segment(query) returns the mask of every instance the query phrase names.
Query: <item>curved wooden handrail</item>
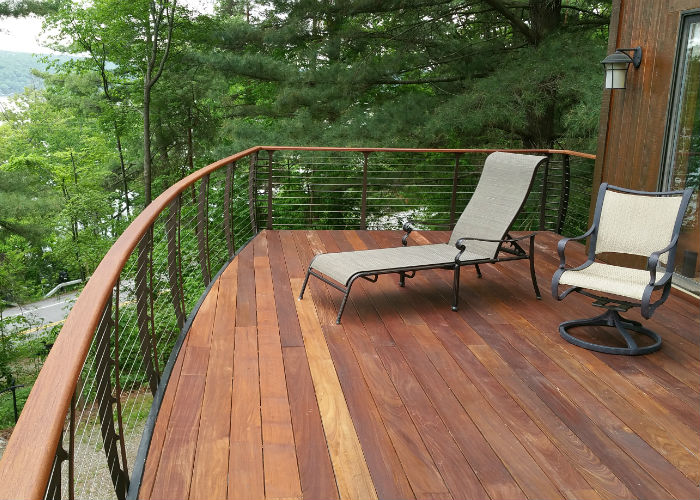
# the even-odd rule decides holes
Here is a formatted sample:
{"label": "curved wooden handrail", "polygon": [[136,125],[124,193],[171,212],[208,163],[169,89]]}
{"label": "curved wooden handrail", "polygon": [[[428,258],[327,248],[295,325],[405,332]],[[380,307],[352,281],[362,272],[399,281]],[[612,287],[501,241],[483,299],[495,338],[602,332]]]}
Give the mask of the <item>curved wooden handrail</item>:
{"label": "curved wooden handrail", "polygon": [[176,196],[202,177],[260,149],[255,147],[211,164],[191,174],[170,187],[140,213],[109,250],[98,266],[78,298],[44,364],[36,380],[0,462],[0,498],[43,499],[53,462],[56,448],[62,432],[66,414],[95,331],[107,301],[127,260],[144,234],[161,213]]}
{"label": "curved wooden handrail", "polygon": [[307,146],[303,147],[295,146],[258,146],[257,150],[274,151],[317,151],[340,152],[400,152],[423,153],[452,153],[469,154],[501,152],[522,153],[555,154],[566,155],[595,160],[597,155],[569,150],[547,149],[448,149],[428,149],[406,148],[380,148],[358,147],[319,147]]}
{"label": "curved wooden handrail", "polygon": [[224,166],[261,150],[272,151],[400,152],[423,153],[488,153],[499,151],[569,155],[594,160],[595,155],[566,150],[500,149],[439,149],[306,147],[282,146],[256,146],[213,163],[191,174],[170,187],[145,208],[132,222],[105,255],[77,300],[50,352],[27,400],[0,462],[0,498],[42,499],[44,495],[51,471],[56,449],[75,388],[101,315],[124,266],[132,252],[148,229],[176,196],[200,179]]}

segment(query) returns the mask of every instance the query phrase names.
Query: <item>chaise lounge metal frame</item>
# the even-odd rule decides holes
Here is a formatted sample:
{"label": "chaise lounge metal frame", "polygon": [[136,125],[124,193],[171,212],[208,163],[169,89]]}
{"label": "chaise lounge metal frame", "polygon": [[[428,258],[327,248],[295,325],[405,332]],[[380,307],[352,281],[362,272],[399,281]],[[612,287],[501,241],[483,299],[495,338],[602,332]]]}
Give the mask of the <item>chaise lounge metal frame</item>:
{"label": "chaise lounge metal frame", "polygon": [[[522,208],[532,187],[537,169],[548,157],[499,152],[487,156],[478,185],[455,227],[448,243],[430,245],[408,246],[408,238],[414,228],[410,222],[405,223],[401,247],[321,254],[316,255],[310,263],[298,299],[302,298],[311,275],[344,293],[335,323],[340,323],[352,286],[357,279],[361,278],[374,283],[381,274],[399,274],[399,286],[405,286],[405,280],[414,277],[417,271],[432,269],[442,269],[453,270],[453,294],[452,311],[458,311],[460,269],[464,266],[475,266],[478,277],[483,277],[478,265],[528,259],[533,287],[537,298],[541,298],[535,275],[534,252],[534,233],[512,238],[509,232],[516,217]],[[528,252],[519,244],[525,240],[529,240]],[[507,195],[498,195],[501,188],[510,189]],[[355,266],[346,266],[342,265],[348,260],[354,261]],[[378,265],[368,265],[363,261],[376,261]]]}

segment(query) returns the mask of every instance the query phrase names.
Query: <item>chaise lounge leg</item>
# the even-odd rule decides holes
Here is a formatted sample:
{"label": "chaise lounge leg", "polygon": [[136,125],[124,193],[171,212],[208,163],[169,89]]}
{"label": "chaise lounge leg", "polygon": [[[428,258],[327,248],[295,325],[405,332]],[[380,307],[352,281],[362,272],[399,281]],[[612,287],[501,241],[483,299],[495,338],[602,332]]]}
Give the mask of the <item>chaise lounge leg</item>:
{"label": "chaise lounge leg", "polygon": [[478,278],[483,278],[483,277],[478,264],[475,264],[475,268]]}
{"label": "chaise lounge leg", "polygon": [[534,234],[530,237],[529,254],[530,269],[531,277],[535,293],[538,300],[541,300],[541,294],[537,283],[535,271],[534,254],[535,250],[534,241],[535,236]]}
{"label": "chaise lounge leg", "polygon": [[336,324],[340,324],[341,317],[343,313],[349,296],[350,290],[355,278],[354,278],[350,280],[350,281],[345,292],[338,312],[336,320]]}
{"label": "chaise lounge leg", "polygon": [[309,266],[303,283],[298,299],[302,301],[303,297],[310,275],[311,271],[311,266]]}
{"label": "chaise lounge leg", "polygon": [[453,292],[453,301],[452,310],[457,312],[458,308],[459,291],[460,269],[460,265],[455,265],[454,269]]}
{"label": "chaise lounge leg", "polygon": [[399,282],[399,286],[401,287],[405,287],[405,283],[406,275],[404,272],[399,272],[399,277],[400,275]]}

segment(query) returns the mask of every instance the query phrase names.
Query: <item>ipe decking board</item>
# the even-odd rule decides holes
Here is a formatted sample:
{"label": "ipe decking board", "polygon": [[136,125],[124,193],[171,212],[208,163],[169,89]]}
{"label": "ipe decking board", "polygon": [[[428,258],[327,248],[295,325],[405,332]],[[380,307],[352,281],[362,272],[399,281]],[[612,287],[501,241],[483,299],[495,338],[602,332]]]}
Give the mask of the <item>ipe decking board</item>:
{"label": "ipe decking board", "polygon": [[[583,350],[561,340],[556,325],[568,318],[592,316],[596,312],[584,297],[573,296],[557,303],[547,292],[539,302],[533,295],[527,261],[482,267],[483,279],[463,268],[460,311],[450,311],[452,273],[444,270],[421,271],[401,289],[396,275],[383,276],[374,284],[360,280],[354,285],[341,326],[334,323],[341,293],[313,278],[303,301],[296,300],[307,264],[315,253],[400,245],[401,233],[390,231],[262,231],[233,261],[211,289],[191,327],[174,368],[156,424],[140,492],[142,498],[348,499],[361,498],[483,498],[502,499],[697,498],[700,494],[700,320],[697,303],[674,293],[647,324],[665,339],[661,351],[647,356],[619,357]],[[555,233],[537,235],[537,275],[544,293],[558,263]],[[411,245],[446,240],[445,232],[414,232]]]}

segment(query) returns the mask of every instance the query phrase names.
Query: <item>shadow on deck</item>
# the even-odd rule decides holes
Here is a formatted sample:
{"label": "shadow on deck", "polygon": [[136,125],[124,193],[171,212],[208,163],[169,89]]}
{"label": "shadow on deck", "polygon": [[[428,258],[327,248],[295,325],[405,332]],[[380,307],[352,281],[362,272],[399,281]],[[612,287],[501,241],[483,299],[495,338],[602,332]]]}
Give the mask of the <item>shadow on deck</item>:
{"label": "shadow on deck", "polygon": [[[576,295],[559,304],[546,292],[558,260],[554,252],[558,235],[544,232],[537,237],[537,273],[545,297],[539,302],[532,292],[527,261],[482,267],[484,279],[478,279],[470,268],[463,269],[460,312],[450,311],[452,272],[441,270],[420,272],[401,289],[395,275],[381,276],[376,285],[360,280],[355,284],[341,325],[334,325],[341,294],[315,279],[302,302],[296,300],[307,265],[314,253],[399,245],[400,233],[380,231],[266,231],[257,236],[228,267],[207,295],[179,354],[157,420],[140,491],[141,498],[308,498],[312,499],[431,498],[578,498],[698,498],[700,475],[699,319],[697,304],[673,295],[649,323],[665,341],[658,353],[632,358],[593,353],[570,345],[558,337],[557,326],[562,320],[595,315],[589,301]],[[446,232],[413,233],[414,243],[444,241]]]}

